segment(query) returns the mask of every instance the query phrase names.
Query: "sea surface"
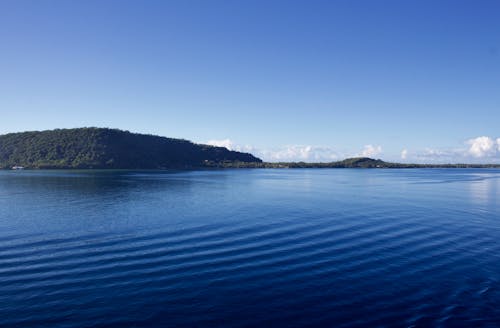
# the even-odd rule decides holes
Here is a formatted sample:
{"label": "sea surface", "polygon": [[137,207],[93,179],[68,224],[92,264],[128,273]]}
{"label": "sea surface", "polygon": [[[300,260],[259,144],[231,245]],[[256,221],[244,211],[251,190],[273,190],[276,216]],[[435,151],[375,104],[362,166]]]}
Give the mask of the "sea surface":
{"label": "sea surface", "polygon": [[0,171],[0,327],[282,327],[383,326],[406,327],[491,327],[500,326],[500,169],[237,169],[201,171]]}

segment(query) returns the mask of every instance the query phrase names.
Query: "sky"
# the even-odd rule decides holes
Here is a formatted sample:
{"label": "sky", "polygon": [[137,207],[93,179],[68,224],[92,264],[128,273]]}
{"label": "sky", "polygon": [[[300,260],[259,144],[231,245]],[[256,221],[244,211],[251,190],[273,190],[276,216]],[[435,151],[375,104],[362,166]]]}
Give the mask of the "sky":
{"label": "sky", "polygon": [[460,163],[500,162],[500,1],[425,0],[391,1],[386,0],[306,1],[245,0],[237,1],[200,0],[162,1],[112,1],[0,0],[0,133],[90,126],[118,128],[135,132],[155,134],[224,146],[234,150],[249,151],[267,161],[330,161],[355,156],[366,156],[401,162]]}

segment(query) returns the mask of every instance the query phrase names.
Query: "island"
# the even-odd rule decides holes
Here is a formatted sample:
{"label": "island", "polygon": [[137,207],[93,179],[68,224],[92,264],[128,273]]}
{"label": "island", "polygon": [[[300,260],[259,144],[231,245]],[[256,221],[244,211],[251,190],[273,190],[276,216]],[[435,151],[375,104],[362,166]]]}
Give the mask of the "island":
{"label": "island", "polygon": [[116,129],[90,127],[86,128],[62,129],[13,133],[0,135],[0,169],[162,169],[232,168],[392,168],[500,168],[500,164],[419,164],[393,163],[365,157],[348,158],[340,161],[315,163],[297,162],[265,162],[251,154],[242,152],[228,150],[227,148],[195,143],[187,140],[135,133]]}

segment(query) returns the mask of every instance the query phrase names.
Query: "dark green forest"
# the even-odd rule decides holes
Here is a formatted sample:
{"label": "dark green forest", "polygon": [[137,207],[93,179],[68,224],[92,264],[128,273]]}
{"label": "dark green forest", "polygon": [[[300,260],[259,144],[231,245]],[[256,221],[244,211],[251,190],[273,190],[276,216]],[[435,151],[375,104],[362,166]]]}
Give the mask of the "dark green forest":
{"label": "dark green forest", "polygon": [[0,136],[0,168],[11,168],[15,166],[22,166],[26,168],[48,169],[53,168],[76,168],[80,169],[97,168],[122,169],[155,169],[200,167],[216,163],[252,162],[258,163],[262,161],[250,154],[230,151],[225,148],[206,145],[196,144],[186,140],[132,133],[116,129],[98,128],[78,128],[76,129],[59,129],[55,130],[13,133]]}

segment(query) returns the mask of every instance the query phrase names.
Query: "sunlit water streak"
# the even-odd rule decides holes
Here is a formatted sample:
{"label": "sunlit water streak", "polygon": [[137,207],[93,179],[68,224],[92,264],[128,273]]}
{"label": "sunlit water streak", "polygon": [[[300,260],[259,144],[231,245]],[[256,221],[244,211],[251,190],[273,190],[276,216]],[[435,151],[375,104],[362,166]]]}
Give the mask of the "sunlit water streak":
{"label": "sunlit water streak", "polygon": [[0,326],[45,326],[64,327],[107,326],[411,326],[500,326],[500,170],[451,169],[379,170],[322,169],[312,170],[242,170],[156,172],[152,171],[44,171],[0,172]]}

